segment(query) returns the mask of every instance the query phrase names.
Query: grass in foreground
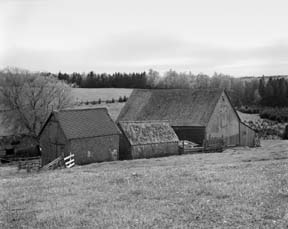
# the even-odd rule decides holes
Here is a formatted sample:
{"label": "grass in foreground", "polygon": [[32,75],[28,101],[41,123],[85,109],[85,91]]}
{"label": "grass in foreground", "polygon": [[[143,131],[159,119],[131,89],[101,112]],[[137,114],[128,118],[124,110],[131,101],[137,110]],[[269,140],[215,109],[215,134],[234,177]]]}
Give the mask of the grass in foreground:
{"label": "grass in foreground", "polygon": [[183,228],[187,227],[202,228],[286,228],[288,220],[288,177],[287,170],[288,160],[288,141],[264,141],[264,147],[255,149],[241,148],[227,150],[223,153],[186,155],[152,159],[147,160],[123,161],[96,164],[55,171],[30,174],[18,173],[15,168],[4,167],[0,168],[0,228],[19,228],[23,227],[36,228],[125,228],[129,227],[136,228],[150,227],[159,228],[174,227]]}

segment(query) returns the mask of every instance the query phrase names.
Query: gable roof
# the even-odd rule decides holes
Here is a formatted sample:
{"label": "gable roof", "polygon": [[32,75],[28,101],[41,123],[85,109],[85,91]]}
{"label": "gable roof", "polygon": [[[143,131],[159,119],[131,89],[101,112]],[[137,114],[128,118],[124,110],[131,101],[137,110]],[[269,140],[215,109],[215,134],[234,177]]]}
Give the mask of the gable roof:
{"label": "gable roof", "polygon": [[[121,134],[120,133],[117,127],[109,115],[106,108],[92,108],[87,109],[71,109],[56,111],[52,112],[46,123],[48,123],[52,116],[54,115],[55,118],[59,123],[65,135],[68,140],[73,139],[85,138],[117,134]],[[41,134],[46,125],[45,123],[40,133]]]}
{"label": "gable roof", "polygon": [[162,121],[135,121],[127,122],[123,121],[125,122],[119,122],[119,125],[131,145],[139,145],[148,144],[159,143],[178,142],[179,140],[176,134],[168,122]]}
{"label": "gable roof", "polygon": [[221,95],[225,91],[221,90],[205,90],[183,89],[154,89],[150,90],[142,89],[134,89],[127,102],[121,111],[116,122],[125,121],[158,120],[168,120],[171,126],[206,126],[208,123],[210,118]]}

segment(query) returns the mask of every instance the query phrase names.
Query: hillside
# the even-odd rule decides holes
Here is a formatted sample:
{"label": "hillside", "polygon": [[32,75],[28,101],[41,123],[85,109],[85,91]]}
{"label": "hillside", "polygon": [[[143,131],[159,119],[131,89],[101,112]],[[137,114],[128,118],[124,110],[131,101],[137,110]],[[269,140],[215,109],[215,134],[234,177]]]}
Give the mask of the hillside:
{"label": "hillside", "polygon": [[186,155],[152,159],[98,163],[61,170],[28,174],[24,171],[19,173],[15,167],[0,167],[0,228],[110,228],[164,228],[168,227],[193,228],[285,228],[288,224],[288,177],[286,172],[288,164],[288,158],[287,153],[288,141],[264,141],[261,148],[240,148],[230,149],[220,153]]}

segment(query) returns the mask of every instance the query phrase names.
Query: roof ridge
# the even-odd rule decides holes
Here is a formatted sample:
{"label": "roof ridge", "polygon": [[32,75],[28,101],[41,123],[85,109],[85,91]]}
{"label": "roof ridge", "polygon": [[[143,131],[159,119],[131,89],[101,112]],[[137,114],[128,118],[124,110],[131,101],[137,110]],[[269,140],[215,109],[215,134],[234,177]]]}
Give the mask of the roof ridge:
{"label": "roof ridge", "polygon": [[57,113],[64,112],[76,111],[80,111],[95,110],[107,110],[107,108],[105,107],[96,107],[92,108],[91,107],[87,108],[71,108],[63,109],[56,111],[52,111]]}
{"label": "roof ridge", "polygon": [[203,88],[205,89],[197,88],[165,88],[149,89],[142,89],[136,88],[132,90],[135,91],[133,90],[138,91],[162,91],[166,90],[167,91],[171,90],[172,92],[172,90],[187,91],[217,91],[221,92],[225,90],[226,89],[218,88]]}
{"label": "roof ridge", "polygon": [[133,121],[124,120],[123,121],[119,121],[119,123],[169,123],[169,120],[149,120],[135,121],[131,120]]}

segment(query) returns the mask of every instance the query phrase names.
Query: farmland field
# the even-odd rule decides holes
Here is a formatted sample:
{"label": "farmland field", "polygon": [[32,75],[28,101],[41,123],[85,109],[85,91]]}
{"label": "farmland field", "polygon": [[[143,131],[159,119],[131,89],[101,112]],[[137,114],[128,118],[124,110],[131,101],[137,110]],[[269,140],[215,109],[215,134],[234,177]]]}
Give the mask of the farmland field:
{"label": "farmland field", "polygon": [[229,149],[221,153],[183,155],[161,158],[99,163],[67,169],[36,173],[17,172],[15,167],[0,167],[0,228],[138,228],[259,228],[287,228],[288,224],[288,141],[274,140],[267,140],[262,142],[262,148],[239,148]]}
{"label": "farmland field", "polygon": [[133,89],[115,88],[72,88],[72,95],[76,101],[84,101],[82,102],[91,101],[98,101],[98,99],[101,99],[103,101],[107,100],[111,100],[112,98],[117,99],[121,96],[122,97],[127,96],[125,97],[129,97]]}
{"label": "farmland field", "polygon": [[108,111],[108,112],[113,120],[115,121],[117,118],[122,108],[125,104],[126,103],[120,103],[116,102],[114,103],[107,103],[109,104],[104,103],[93,105],[83,105],[75,107],[77,108],[91,108],[106,107]]}

